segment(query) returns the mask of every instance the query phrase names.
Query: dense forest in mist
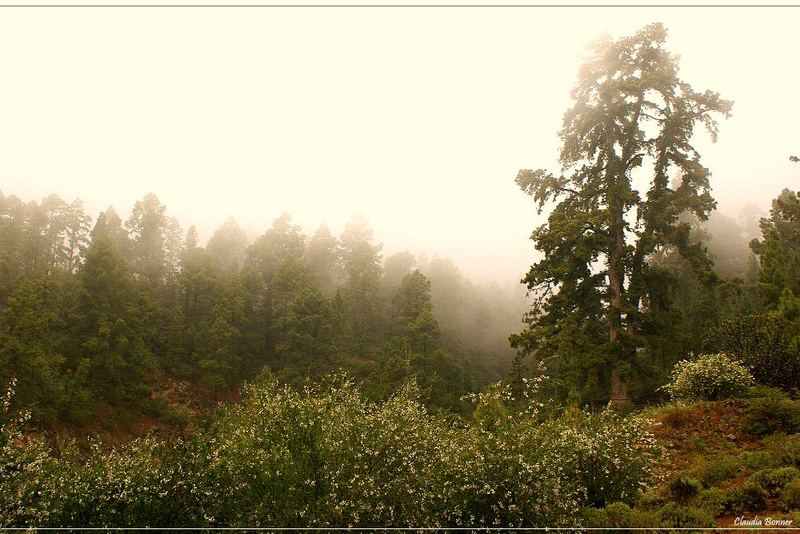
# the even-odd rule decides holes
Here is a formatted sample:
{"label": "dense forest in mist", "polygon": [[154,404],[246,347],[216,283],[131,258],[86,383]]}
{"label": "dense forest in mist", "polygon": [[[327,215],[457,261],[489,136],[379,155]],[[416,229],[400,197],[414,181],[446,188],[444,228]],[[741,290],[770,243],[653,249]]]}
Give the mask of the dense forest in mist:
{"label": "dense forest in mist", "polygon": [[[139,413],[179,421],[188,407],[171,404],[170,391],[194,390],[192,401],[210,403],[236,391],[242,382],[268,370],[285,383],[298,385],[343,367],[361,382],[372,399],[386,399],[410,377],[416,377],[427,397],[428,406],[464,413],[470,409],[460,398],[508,375],[517,381],[539,369],[522,350],[515,359],[507,338],[522,331],[521,317],[531,307],[523,286],[516,291],[493,284],[477,285],[465,279],[451,260],[403,252],[383,258],[366,221],[356,217],[337,238],[324,225],[309,237],[283,213],[265,233],[250,243],[233,217],[224,222],[202,247],[192,226],[186,231],[152,192],[138,201],[125,221],[111,207],[92,219],[79,199],[69,203],[54,194],[38,202],[0,196],[0,336],[0,379],[16,378],[20,384],[14,407],[30,409],[38,423],[63,421],[85,425],[99,416],[119,422]],[[691,229],[691,240],[709,250],[709,271],[699,276],[676,250],[662,250],[651,262],[670,274],[672,283],[657,338],[653,339],[633,398],[654,400],[674,363],[689,353],[714,350],[712,330],[720,321],[765,308],[757,294],[758,262],[748,243],[760,235],[756,209],[749,206],[734,218],[714,210],[705,222],[687,213],[681,218]],[[544,361],[551,378],[549,395],[579,403],[605,402],[610,394],[588,370],[597,368],[592,360]]]}
{"label": "dense forest in mist", "polygon": [[[109,527],[497,527],[706,528],[736,525],[747,514],[769,514],[790,526],[800,518],[800,192],[775,190],[769,214],[748,206],[735,215],[719,212],[694,136],[702,127],[714,141],[734,105],[714,91],[696,91],[678,76],[678,57],[665,50],[666,28],[654,23],[627,37],[595,41],[572,94],[574,105],[563,115],[559,171],[521,169],[515,182],[547,218],[530,236],[538,252],[518,291],[470,283],[451,261],[402,253],[384,257],[366,221],[356,218],[336,237],[324,226],[308,237],[285,213],[251,243],[232,217],[202,247],[192,226],[186,232],[153,192],[143,196],[125,220],[110,207],[92,219],[78,199],[69,204],[54,194],[38,202],[0,195],[0,380],[9,383],[0,416],[0,526]],[[134,438],[138,427],[155,432]]]}
{"label": "dense forest in mist", "polygon": [[122,421],[137,413],[176,418],[163,395],[183,384],[208,401],[237,390],[241,382],[269,369],[283,382],[297,385],[341,367],[348,370],[374,399],[384,399],[409,377],[416,376],[431,406],[464,412],[461,396],[502,376],[514,355],[506,337],[521,326],[520,318],[527,306],[524,290],[475,285],[464,277],[450,260],[402,252],[383,258],[366,221],[355,218],[338,238],[324,226],[307,237],[286,213],[277,218],[271,227],[250,244],[235,219],[229,218],[202,247],[192,226],[185,232],[153,193],[139,200],[125,221],[111,207],[92,219],[79,199],[69,203],[54,195],[31,203],[12,196],[0,196],[0,337],[0,380],[16,377],[20,388],[14,406],[31,409],[37,422],[89,423],[99,414]]}

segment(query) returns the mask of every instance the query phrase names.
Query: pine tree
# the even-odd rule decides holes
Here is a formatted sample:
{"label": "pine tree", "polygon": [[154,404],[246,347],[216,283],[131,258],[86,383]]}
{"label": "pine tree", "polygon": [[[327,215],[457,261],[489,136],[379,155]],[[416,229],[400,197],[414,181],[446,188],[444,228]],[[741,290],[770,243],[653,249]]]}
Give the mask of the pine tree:
{"label": "pine tree", "polygon": [[63,375],[65,359],[61,352],[62,334],[64,327],[63,304],[65,296],[63,286],[55,279],[26,279],[9,298],[7,307],[0,318],[0,382],[5,383],[13,376],[18,382],[17,394],[14,399],[17,409],[30,409],[36,421],[51,421],[59,416],[63,407],[65,383]]}
{"label": "pine tree", "polygon": [[154,193],[148,193],[140,200],[136,202],[130,216],[125,225],[132,239],[131,246],[131,269],[133,273],[146,279],[153,290],[158,290],[165,282],[168,274],[167,257],[167,234],[168,220],[165,207]]}
{"label": "pine tree", "polygon": [[[587,395],[622,400],[629,398],[629,386],[640,372],[636,349],[643,344],[642,326],[651,308],[652,289],[660,273],[651,269],[648,258],[663,246],[674,246],[698,272],[710,273],[710,263],[704,250],[689,239],[690,226],[677,220],[687,210],[703,220],[715,204],[709,190],[709,170],[700,163],[700,155],[691,143],[696,125],[703,125],[716,138],[715,114],[728,116],[732,104],[710,91],[699,93],[678,77],[677,58],[664,48],[666,31],[661,24],[651,24],[630,37],[617,40],[603,39],[594,44],[592,58],[582,67],[573,94],[575,105],[566,112],[561,132],[560,175],[541,170],[521,170],[516,183],[534,198],[540,212],[547,203],[556,202],[546,222],[531,235],[544,258],[534,264],[523,281],[539,300],[527,317],[529,325],[525,333],[512,339],[515,347],[540,359],[557,359]],[[634,187],[633,174],[648,176],[647,190],[643,195]],[[680,174],[680,185],[674,189],[669,186],[669,175]]]}
{"label": "pine tree", "polygon": [[304,263],[316,286],[328,297],[332,297],[341,284],[342,270],[338,240],[330,232],[327,226],[322,225],[309,241],[304,254]]}
{"label": "pine tree", "polygon": [[372,244],[373,235],[365,220],[357,218],[348,224],[340,238],[345,277],[341,292],[346,312],[347,329],[352,337],[350,350],[362,355],[377,344],[384,330],[384,302],[381,289],[381,277],[380,252],[382,245]]}
{"label": "pine tree", "polygon": [[780,309],[790,320],[800,320],[800,245],[800,195],[785,188],[777,198],[773,200],[769,218],[762,218],[760,223],[762,239],[754,239],[751,243],[752,250],[758,257],[760,267],[758,273],[758,290],[768,310]]}
{"label": "pine tree", "polygon": [[87,377],[93,390],[100,399],[119,407],[132,407],[141,406],[149,392],[147,376],[156,370],[154,359],[147,342],[155,336],[154,327],[155,318],[152,304],[149,300],[145,288],[139,286],[132,280],[124,261],[117,252],[107,234],[100,232],[95,237],[86,254],[86,260],[79,273],[80,291],[76,307],[69,322],[72,326],[72,340],[68,359],[71,368],[79,368],[83,359],[87,360],[83,365],[87,367]]}
{"label": "pine tree", "polygon": [[247,239],[244,232],[233,217],[229,217],[219,229],[217,229],[209,240],[206,248],[220,270],[225,273],[235,273],[239,271],[243,264],[245,256],[247,244]]}
{"label": "pine tree", "polygon": [[75,272],[89,243],[89,239],[91,222],[91,217],[84,212],[83,200],[76,199],[67,207],[65,215],[66,237],[66,265],[67,271],[71,274]]}

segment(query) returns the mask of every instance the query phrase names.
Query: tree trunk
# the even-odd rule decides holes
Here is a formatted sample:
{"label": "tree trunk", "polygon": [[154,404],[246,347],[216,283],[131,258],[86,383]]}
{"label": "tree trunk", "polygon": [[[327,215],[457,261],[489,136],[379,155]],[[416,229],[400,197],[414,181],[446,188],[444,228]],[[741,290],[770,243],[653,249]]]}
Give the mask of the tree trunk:
{"label": "tree trunk", "polygon": [[626,352],[622,345],[623,329],[622,314],[625,272],[624,260],[625,236],[624,205],[619,188],[620,184],[628,183],[628,172],[638,146],[636,142],[644,95],[640,90],[631,119],[626,128],[627,140],[620,158],[615,165],[610,165],[614,160],[614,145],[609,146],[608,153],[611,160],[608,166],[609,174],[613,179],[608,199],[611,209],[609,229],[612,241],[609,253],[608,271],[610,296],[609,309],[609,336],[613,358],[610,381],[610,401],[629,401],[628,386],[619,374],[618,366],[626,360]]}
{"label": "tree trunk", "polygon": [[624,277],[623,255],[624,251],[624,223],[621,202],[613,198],[615,204],[610,227],[612,239],[612,244],[609,256],[609,266],[608,270],[610,297],[609,308],[609,337],[613,358],[611,376],[611,390],[610,400],[615,401],[629,401],[627,386],[624,381],[619,375],[617,368],[619,363],[624,360],[624,353],[622,345],[622,301]]}
{"label": "tree trunk", "polygon": [[615,402],[625,402],[629,401],[629,396],[626,384],[619,375],[617,370],[613,368],[611,375],[611,382],[610,401]]}

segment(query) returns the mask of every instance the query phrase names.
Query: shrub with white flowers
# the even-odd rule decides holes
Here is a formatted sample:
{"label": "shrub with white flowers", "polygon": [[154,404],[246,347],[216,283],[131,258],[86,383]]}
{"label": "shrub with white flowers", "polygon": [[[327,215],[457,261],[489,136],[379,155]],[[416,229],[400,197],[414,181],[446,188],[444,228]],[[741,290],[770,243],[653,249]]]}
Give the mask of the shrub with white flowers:
{"label": "shrub with white flowers", "polygon": [[42,438],[23,433],[24,420],[4,425],[0,435],[0,526],[117,527],[318,527],[577,526],[580,510],[588,505],[629,500],[647,481],[656,449],[642,421],[606,413],[543,419],[535,396],[538,380],[529,381],[519,399],[502,383],[473,399],[486,408],[473,425],[457,417],[429,413],[419,400],[416,385],[411,382],[385,403],[370,403],[346,376],[338,375],[299,391],[267,379],[247,388],[245,401],[225,407],[212,428],[187,440],[168,442],[154,438],[140,439],[106,452],[95,442],[87,454],[72,446],[53,456]]}
{"label": "shrub with white flowers", "polygon": [[556,420],[553,424],[553,434],[559,436],[555,439],[562,458],[559,463],[564,477],[576,484],[584,492],[584,506],[601,506],[613,502],[632,503],[639,492],[649,489],[653,477],[652,466],[661,451],[654,436],[649,430],[652,422],[640,416],[622,417],[609,410],[593,414],[580,412],[572,416]]}
{"label": "shrub with white flowers", "polygon": [[755,382],[749,370],[724,354],[716,354],[704,355],[692,360],[683,360],[677,363],[673,369],[670,382],[662,388],[675,400],[682,401],[718,400],[745,396],[749,389]]}

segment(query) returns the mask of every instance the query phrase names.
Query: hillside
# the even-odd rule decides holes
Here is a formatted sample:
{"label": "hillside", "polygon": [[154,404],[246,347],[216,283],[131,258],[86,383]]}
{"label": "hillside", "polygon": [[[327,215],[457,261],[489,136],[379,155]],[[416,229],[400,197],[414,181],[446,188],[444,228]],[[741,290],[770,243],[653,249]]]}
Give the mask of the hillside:
{"label": "hillside", "polygon": [[652,420],[651,429],[664,453],[659,460],[656,469],[656,484],[654,488],[640,495],[635,504],[630,507],[621,503],[612,504],[601,510],[589,510],[586,514],[587,523],[596,526],[623,527],[671,526],[675,527],[790,526],[800,526],[800,402],[791,400],[773,390],[756,388],[754,398],[705,401],[688,404],[671,404],[644,411]]}

